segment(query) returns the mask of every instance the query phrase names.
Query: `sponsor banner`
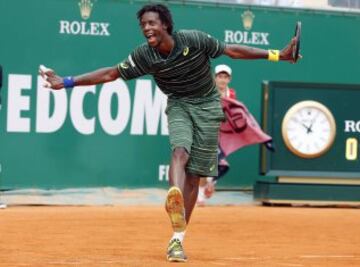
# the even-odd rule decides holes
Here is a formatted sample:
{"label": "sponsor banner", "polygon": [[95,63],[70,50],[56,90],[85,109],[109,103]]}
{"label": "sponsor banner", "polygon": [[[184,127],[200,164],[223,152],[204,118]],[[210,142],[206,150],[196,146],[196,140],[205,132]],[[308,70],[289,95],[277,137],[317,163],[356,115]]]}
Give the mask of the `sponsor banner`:
{"label": "sponsor banner", "polygon": [[[5,0],[0,2],[0,24],[2,29],[0,45],[0,63],[3,67],[3,83],[1,95],[0,124],[0,188],[21,188],[25,187],[48,188],[104,186],[135,187],[167,187],[170,152],[165,111],[166,99],[149,75],[127,82],[119,80],[103,85],[81,87],[70,90],[53,91],[43,88],[42,81],[38,74],[39,65],[44,64],[63,76],[76,75],[104,67],[113,66],[124,60],[135,47],[145,41],[135,14],[146,1],[78,0],[37,0],[31,1]],[[234,7],[214,5],[199,6],[170,3],[176,29],[200,29],[228,44],[247,45],[265,49],[281,49],[288,43],[293,34],[296,21],[301,20],[303,24],[303,49],[304,59],[297,65],[259,61],[234,60],[224,56],[213,60],[213,67],[217,64],[229,64],[233,71],[231,86],[235,88],[239,99],[246,104],[250,111],[260,120],[261,84],[263,80],[276,80],[342,83],[359,83],[358,66],[360,55],[356,53],[359,45],[359,15],[341,16],[337,14],[296,10],[270,9],[242,6]],[[258,177],[258,146],[251,146],[229,157],[230,171],[218,185],[225,187],[250,187]],[[346,131],[357,131],[359,127],[357,121],[345,123]],[[331,36],[331,41],[323,36]],[[343,46],[347,49],[337,49]]]}
{"label": "sponsor banner", "polygon": [[[45,133],[49,134],[60,131],[67,126],[64,121],[69,118],[74,129],[78,134],[89,135],[95,134],[95,128],[100,129],[109,135],[117,135],[124,134],[124,129],[129,128],[128,135],[168,135],[167,120],[165,112],[167,97],[156,87],[153,95],[153,85],[151,80],[140,79],[136,80],[133,101],[128,86],[125,82],[119,79],[113,82],[98,86],[86,86],[69,90],[50,90],[42,86],[44,82],[41,76],[37,76],[37,87],[32,89],[32,75],[9,74],[8,87],[6,133]],[[91,115],[85,115],[84,107],[89,98],[96,98],[97,103]],[[33,109],[34,116],[25,115]],[[32,94],[25,94],[30,90],[37,90]]]}

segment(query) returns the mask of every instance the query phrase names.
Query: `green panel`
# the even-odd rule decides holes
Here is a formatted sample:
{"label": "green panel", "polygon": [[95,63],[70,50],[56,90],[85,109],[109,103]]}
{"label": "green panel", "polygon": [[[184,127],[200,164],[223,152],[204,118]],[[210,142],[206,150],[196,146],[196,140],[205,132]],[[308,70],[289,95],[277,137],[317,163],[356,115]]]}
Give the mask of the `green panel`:
{"label": "green panel", "polygon": [[[1,0],[0,5],[1,45],[0,62],[4,68],[3,104],[0,114],[0,141],[1,187],[11,188],[31,187],[54,188],[81,186],[124,186],[128,187],[151,186],[165,186],[166,182],[161,174],[168,162],[170,154],[167,135],[160,127],[166,121],[149,108],[144,129],[137,132],[131,129],[145,114],[135,108],[144,92],[155,94],[155,85],[149,76],[126,83],[120,83],[103,89],[100,85],[90,89],[83,99],[83,108],[76,110],[70,107],[71,99],[76,99],[75,91],[69,91],[60,106],[65,110],[65,118],[59,128],[50,133],[39,132],[36,125],[41,121],[37,108],[45,107],[46,103],[39,101],[37,70],[40,63],[52,67],[62,75],[75,75],[101,67],[114,65],[126,57],[133,48],[144,41],[135,14],[145,1],[126,1],[104,0],[92,1],[94,5],[90,17],[86,20],[81,17],[77,0]],[[176,29],[195,28],[208,32],[221,40],[230,41],[229,36],[234,36],[232,42],[249,40],[243,36],[255,36],[253,40],[261,48],[282,48],[293,34],[295,22],[301,20],[303,24],[303,59],[297,66],[286,63],[271,63],[264,61],[236,61],[224,57],[214,60],[214,64],[223,63],[232,66],[234,75],[232,83],[240,100],[244,102],[257,119],[260,115],[261,84],[263,80],[272,80],[341,83],[360,83],[358,63],[360,59],[360,16],[356,14],[331,13],[300,10],[250,8],[255,16],[252,27],[246,32],[241,18],[248,6],[233,6],[186,4],[169,3],[173,13]],[[238,187],[251,186],[258,177],[259,147],[254,146],[245,148],[229,157],[231,169],[227,177],[218,184],[225,187]],[[105,131],[98,112],[111,113],[113,120],[118,115],[123,116],[124,129],[113,135]],[[80,133],[74,125],[72,118],[83,114],[87,120],[94,119],[95,123],[89,134]],[[121,98],[114,97],[98,105],[106,90],[121,89]],[[68,23],[74,32],[84,25],[79,34],[61,34],[61,23]],[[59,110],[59,105],[54,109],[55,101],[53,96],[50,101],[50,114]],[[22,131],[13,131],[16,125],[23,127]],[[8,110],[15,105],[23,110]],[[85,127],[80,122],[76,127]],[[154,122],[159,127],[149,125]],[[111,106],[111,112],[106,110]],[[91,30],[95,35],[90,35]]]}
{"label": "green panel", "polygon": [[[268,93],[267,129],[271,133],[276,149],[276,153],[266,153],[267,166],[265,171],[270,175],[289,176],[312,176],[335,177],[360,177],[360,170],[359,157],[353,160],[346,159],[346,140],[349,138],[354,138],[360,142],[360,129],[346,127],[346,121],[353,120],[355,126],[360,116],[360,110],[358,104],[360,97],[360,85],[326,84],[292,83],[271,82],[264,87],[264,91]],[[308,159],[300,157],[292,153],[285,145],[281,132],[281,126],[285,115],[288,109],[296,103],[305,100],[313,100],[324,104],[333,114],[336,124],[336,135],[334,143],[326,153],[316,158]]]}
{"label": "green panel", "polygon": [[304,200],[307,201],[334,201],[338,202],[342,201],[349,202],[355,202],[359,203],[360,199],[360,185],[336,185],[314,184],[302,184],[280,183],[275,183],[263,182],[257,181],[254,190],[254,198],[260,201],[279,200],[283,200],[284,202],[293,200],[294,201]]}

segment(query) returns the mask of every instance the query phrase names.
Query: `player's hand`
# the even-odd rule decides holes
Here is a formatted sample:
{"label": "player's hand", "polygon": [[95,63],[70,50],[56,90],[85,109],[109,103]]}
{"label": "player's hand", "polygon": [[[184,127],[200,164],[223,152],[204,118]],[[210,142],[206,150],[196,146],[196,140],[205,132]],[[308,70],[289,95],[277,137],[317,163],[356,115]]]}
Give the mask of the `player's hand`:
{"label": "player's hand", "polygon": [[[289,44],[284,48],[280,51],[280,58],[281,60],[290,61],[291,63],[295,63],[294,60],[293,55],[293,51],[296,49],[297,37],[293,37]],[[303,56],[299,55],[299,59],[303,58],[301,57]]]}
{"label": "player's hand", "polygon": [[57,75],[56,74],[53,69],[48,68],[43,65],[40,65],[39,68],[39,74],[41,75],[44,80],[44,87],[49,88],[56,90],[62,89],[64,86],[63,82],[63,78]]}

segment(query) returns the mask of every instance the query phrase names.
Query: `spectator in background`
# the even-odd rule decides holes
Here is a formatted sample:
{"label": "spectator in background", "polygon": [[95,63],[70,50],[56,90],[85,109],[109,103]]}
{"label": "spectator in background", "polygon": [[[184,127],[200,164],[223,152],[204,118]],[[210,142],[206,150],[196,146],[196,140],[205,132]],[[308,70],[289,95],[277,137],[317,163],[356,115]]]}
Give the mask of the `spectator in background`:
{"label": "spectator in background", "polygon": [[230,88],[229,89],[229,84],[231,81],[232,76],[232,71],[230,67],[224,64],[220,65],[215,66],[215,82],[218,89],[220,93],[221,97],[228,97],[234,99],[236,99],[236,93],[234,89]]}
{"label": "spectator in background", "polygon": [[215,191],[215,185],[219,179],[227,173],[229,169],[229,165],[225,157],[244,146],[263,143],[268,149],[273,150],[270,136],[263,132],[254,118],[243,103],[236,100],[236,91],[228,86],[232,77],[232,69],[228,66],[224,64],[215,66],[215,75],[214,79],[218,90],[220,94],[222,107],[225,115],[225,120],[221,123],[218,146],[218,175],[213,177],[204,177],[200,178],[197,202],[197,206],[204,206],[206,199],[210,198]]}

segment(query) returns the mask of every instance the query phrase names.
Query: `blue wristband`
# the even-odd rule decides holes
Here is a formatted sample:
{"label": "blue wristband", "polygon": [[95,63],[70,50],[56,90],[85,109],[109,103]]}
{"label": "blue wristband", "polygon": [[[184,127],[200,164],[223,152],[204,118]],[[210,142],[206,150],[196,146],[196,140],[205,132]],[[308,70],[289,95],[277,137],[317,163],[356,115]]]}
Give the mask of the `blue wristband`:
{"label": "blue wristband", "polygon": [[64,89],[65,88],[73,88],[75,86],[75,82],[73,77],[70,76],[68,77],[63,78]]}

